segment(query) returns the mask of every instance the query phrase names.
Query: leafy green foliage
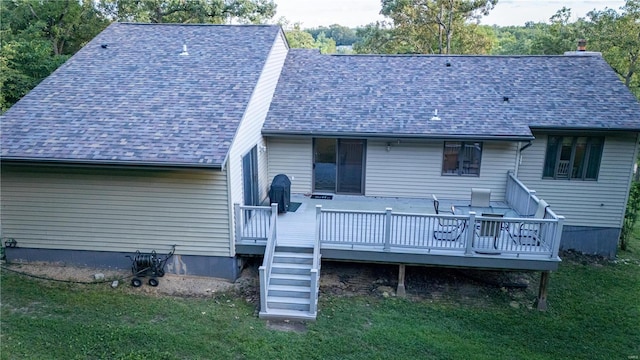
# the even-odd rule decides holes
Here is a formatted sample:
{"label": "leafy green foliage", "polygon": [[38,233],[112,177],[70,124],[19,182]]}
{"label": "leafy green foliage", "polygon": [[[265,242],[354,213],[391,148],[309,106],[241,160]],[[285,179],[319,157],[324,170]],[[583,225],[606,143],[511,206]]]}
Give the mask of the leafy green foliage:
{"label": "leafy green foliage", "polygon": [[487,14],[496,4],[498,0],[382,0],[382,14],[389,18],[390,22],[383,22],[371,24],[357,34],[364,39],[356,48],[359,52],[403,53],[431,53],[446,54],[485,53],[492,47],[491,40],[482,38],[488,33],[482,30],[476,25],[468,22]]}
{"label": "leafy green foliage", "polygon": [[610,9],[599,11],[593,11],[588,14],[591,25],[589,33],[593,49],[602,52],[604,57],[621,78],[627,87],[640,99],[640,0],[627,0],[626,4],[622,7],[620,12]]}
{"label": "leafy green foliage", "polygon": [[327,27],[322,26],[317,28],[306,29],[305,31],[309,32],[316,40],[320,34],[324,34],[326,37],[334,40],[337,46],[347,46],[352,45],[359,40],[359,38],[356,33],[356,30],[338,24],[334,24]]}
{"label": "leafy green foliage", "polygon": [[319,49],[321,53],[327,54],[327,53],[336,53],[336,43],[333,39],[326,37],[324,33],[319,34],[316,39],[308,32],[300,29],[300,24],[295,24],[292,30],[285,31],[285,35],[291,48],[298,48]]}
{"label": "leafy green foliage", "polygon": [[52,72],[67,59],[107,26],[108,22],[95,10],[90,1],[80,2],[73,0],[49,1],[23,0],[9,1],[3,0],[0,9],[1,24],[0,33],[2,40],[0,47],[0,111],[5,111]]}
{"label": "leafy green foliage", "polygon": [[633,236],[633,231],[636,227],[637,221],[640,214],[640,182],[633,182],[629,192],[629,196],[622,229],[620,237],[620,248],[623,250],[627,250],[629,242]]}
{"label": "leafy green foliage", "polygon": [[227,1],[215,0],[99,0],[99,9],[113,19],[118,21],[164,23],[214,23],[219,24],[228,22],[232,20],[245,23],[262,23],[275,15],[276,5],[272,0],[233,0]]}

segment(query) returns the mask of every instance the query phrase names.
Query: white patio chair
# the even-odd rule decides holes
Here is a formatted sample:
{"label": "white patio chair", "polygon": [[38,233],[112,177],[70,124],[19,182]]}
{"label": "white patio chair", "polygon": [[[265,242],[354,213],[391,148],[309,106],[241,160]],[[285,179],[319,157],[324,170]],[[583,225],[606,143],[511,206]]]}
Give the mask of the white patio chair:
{"label": "white patio chair", "polygon": [[[509,234],[516,244],[530,246],[540,246],[540,235],[542,231],[542,224],[538,223],[531,223],[523,222],[512,232],[510,230]],[[538,203],[538,207],[534,216],[533,219],[544,219],[545,214],[549,204],[541,198]]]}
{"label": "white patio chair", "polygon": [[490,189],[472,188],[471,191],[471,207],[483,207],[487,208],[490,207],[490,201],[491,191]]}
{"label": "white patio chair", "polygon": [[[463,219],[448,219],[438,218],[438,225],[436,229],[434,229],[433,236],[435,240],[442,241],[455,241],[459,239],[463,233],[466,228],[467,221]],[[435,213],[438,215],[442,212],[439,208],[439,202],[436,196],[432,195],[434,206]],[[455,216],[455,208],[452,204],[450,211],[444,211]]]}

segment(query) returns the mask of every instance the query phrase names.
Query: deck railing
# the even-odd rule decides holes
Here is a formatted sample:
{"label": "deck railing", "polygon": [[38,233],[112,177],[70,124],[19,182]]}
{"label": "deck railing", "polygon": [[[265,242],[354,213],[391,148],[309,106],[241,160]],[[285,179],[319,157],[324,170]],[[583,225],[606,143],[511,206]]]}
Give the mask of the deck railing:
{"label": "deck railing", "polygon": [[319,288],[320,268],[320,261],[321,257],[320,250],[320,230],[319,232],[321,221],[321,206],[316,206],[316,224],[314,244],[313,251],[313,260],[312,267],[310,271],[310,307],[309,312],[312,314],[316,314],[317,310],[317,305]]}
{"label": "deck railing", "polygon": [[527,254],[542,256],[557,257],[563,219],[550,212],[551,219],[513,218],[498,218],[478,216],[472,211],[467,215],[446,215],[395,213],[389,207],[385,212],[320,209],[320,225],[318,231],[321,243],[341,247],[366,250],[368,248],[386,251],[404,248],[414,249],[418,253],[426,253],[447,251],[472,256],[476,254],[501,254],[519,256]]}
{"label": "deck railing", "polygon": [[524,217],[530,217],[534,215],[537,209],[539,199],[535,195],[535,190],[530,190],[510,172],[508,172],[506,185],[505,200],[508,206],[513,209],[519,214]]}
{"label": "deck railing", "polygon": [[276,227],[277,221],[277,204],[272,204],[270,208],[271,213],[270,216],[272,225],[269,230],[264,254],[263,263],[259,268],[260,290],[261,307],[260,311],[264,313],[268,312],[267,294],[268,288],[269,278],[271,274],[271,265],[273,261],[274,252],[277,245],[277,231]]}
{"label": "deck railing", "polygon": [[238,204],[234,204],[235,232],[236,243],[243,241],[251,241],[256,243],[259,241],[266,241],[270,234],[271,225],[273,222],[273,218],[272,207],[262,206],[247,206]]}

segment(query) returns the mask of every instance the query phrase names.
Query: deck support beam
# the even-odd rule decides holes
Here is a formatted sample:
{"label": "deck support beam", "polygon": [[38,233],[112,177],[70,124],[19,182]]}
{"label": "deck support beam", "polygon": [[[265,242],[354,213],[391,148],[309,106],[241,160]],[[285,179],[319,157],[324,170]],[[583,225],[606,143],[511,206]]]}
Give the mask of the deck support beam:
{"label": "deck support beam", "polygon": [[406,297],[405,280],[405,264],[399,264],[398,287],[397,285],[397,288],[396,293],[398,297]]}
{"label": "deck support beam", "polygon": [[541,311],[547,310],[547,292],[549,280],[550,271],[543,271],[541,273],[538,297],[535,304],[537,309]]}

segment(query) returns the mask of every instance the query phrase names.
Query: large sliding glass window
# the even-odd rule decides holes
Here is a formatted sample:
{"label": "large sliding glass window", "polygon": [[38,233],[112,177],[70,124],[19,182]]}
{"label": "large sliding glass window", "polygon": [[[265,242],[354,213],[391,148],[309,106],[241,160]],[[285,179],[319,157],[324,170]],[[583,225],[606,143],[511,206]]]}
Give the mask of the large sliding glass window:
{"label": "large sliding glass window", "polygon": [[543,171],[543,178],[560,179],[593,180],[597,180],[601,161],[604,142],[604,137],[570,136],[548,136],[546,155]]}
{"label": "large sliding glass window", "polygon": [[350,194],[362,194],[364,191],[364,162],[365,140],[355,139],[342,139],[316,138],[314,141],[314,162],[313,166],[314,182],[314,191]]}
{"label": "large sliding glass window", "polygon": [[482,149],[482,142],[454,142],[448,141],[444,143],[442,174],[445,175],[470,176],[479,176],[480,172]]}

